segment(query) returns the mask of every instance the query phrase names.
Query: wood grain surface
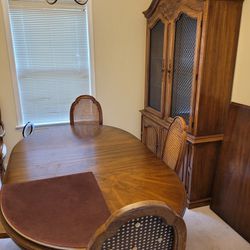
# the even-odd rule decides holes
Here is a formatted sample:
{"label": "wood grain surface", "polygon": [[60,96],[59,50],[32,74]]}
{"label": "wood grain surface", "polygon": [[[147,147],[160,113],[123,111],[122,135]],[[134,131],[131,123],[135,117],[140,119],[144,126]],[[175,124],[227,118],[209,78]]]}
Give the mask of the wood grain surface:
{"label": "wood grain surface", "polygon": [[230,107],[229,117],[227,122],[227,126],[225,132],[225,138],[223,143],[218,166],[215,177],[214,183],[211,208],[220,216],[235,230],[250,242],[250,165],[250,107],[248,106],[232,103]]}
{"label": "wood grain surface", "polygon": [[111,213],[112,213],[125,206],[136,202],[148,200],[154,200],[163,201],[179,215],[183,215],[186,207],[186,195],[184,187],[174,171],[169,168],[143,145],[138,139],[127,132],[117,128],[107,126],[91,125],[77,125],[75,126],[65,125],[37,128],[33,134],[19,142],[14,148],[11,154],[6,174],[4,178],[4,184],[21,182],[90,171],[93,172],[102,191],[103,195]]}
{"label": "wood grain surface", "polygon": [[[179,39],[176,32],[179,18],[183,13],[197,22],[196,31],[188,35],[183,32],[184,40],[190,42],[184,42],[185,48],[196,36],[194,61],[187,58],[184,54],[180,53],[182,60],[186,62],[183,74],[179,74],[179,78],[182,83],[177,91],[183,101],[187,96],[185,82],[188,76],[186,67],[189,65],[192,72],[192,85],[188,90],[192,92],[190,99],[190,106],[186,106],[190,112],[188,124],[188,149],[182,169],[183,179],[188,195],[188,207],[192,208],[209,204],[211,199],[211,190],[221,143],[224,134],[225,120],[227,116],[231,97],[236,56],[243,0],[177,0],[153,0],[144,14],[147,20],[145,86],[145,104],[142,112],[142,140],[152,152],[156,151],[156,155],[160,157],[162,152],[167,131],[172,119],[173,93],[176,78],[178,74],[175,68],[175,60]],[[162,75],[162,97],[163,102],[160,116],[153,108],[149,108],[148,96],[155,95],[156,89],[149,88],[150,64],[150,56],[152,52],[150,32],[153,26],[151,25],[159,19],[165,24],[165,37],[162,57],[163,61],[154,65]],[[180,109],[185,114],[185,110],[179,102]]]}

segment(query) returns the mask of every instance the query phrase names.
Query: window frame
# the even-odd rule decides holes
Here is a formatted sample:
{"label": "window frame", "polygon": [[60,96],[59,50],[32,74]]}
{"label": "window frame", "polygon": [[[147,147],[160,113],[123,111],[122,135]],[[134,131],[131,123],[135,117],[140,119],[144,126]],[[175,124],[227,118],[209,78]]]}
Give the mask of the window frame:
{"label": "window frame", "polygon": [[[4,24],[7,47],[9,58],[10,71],[11,75],[12,85],[15,103],[16,113],[16,129],[20,129],[24,127],[24,123],[22,115],[22,109],[20,91],[17,76],[16,66],[15,59],[13,44],[13,40],[11,32],[11,27],[9,13],[9,5],[8,0],[3,0],[1,1],[3,16]],[[90,67],[89,71],[90,87],[90,95],[95,97],[96,95],[95,73],[94,50],[94,35],[93,20],[92,1],[88,1],[86,8],[87,14],[87,22],[88,26],[87,28],[88,32],[87,37],[88,35],[89,49],[89,59]],[[69,124],[69,121],[65,122],[58,121],[60,122],[44,123],[39,123],[35,126],[42,126],[62,124]],[[79,95],[81,94],[83,93],[79,93]]]}

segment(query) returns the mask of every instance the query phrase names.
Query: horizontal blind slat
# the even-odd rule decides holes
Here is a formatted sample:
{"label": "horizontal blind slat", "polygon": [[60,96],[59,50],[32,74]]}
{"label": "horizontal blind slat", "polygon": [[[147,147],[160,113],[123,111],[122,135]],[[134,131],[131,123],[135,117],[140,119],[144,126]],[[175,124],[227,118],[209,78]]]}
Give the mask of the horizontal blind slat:
{"label": "horizontal blind slat", "polygon": [[87,18],[87,11],[72,11],[73,7],[68,8],[61,8],[58,4],[58,9],[54,7],[45,9],[35,8],[36,4],[34,0],[34,7],[27,9],[27,4],[22,7],[20,2],[28,2],[25,0],[20,0],[17,8],[14,1],[10,1],[9,11],[15,58],[23,115],[23,122],[31,121],[35,123],[48,123],[69,120],[69,109],[72,102],[79,94],[90,94],[89,73],[90,69],[89,60],[89,48]]}

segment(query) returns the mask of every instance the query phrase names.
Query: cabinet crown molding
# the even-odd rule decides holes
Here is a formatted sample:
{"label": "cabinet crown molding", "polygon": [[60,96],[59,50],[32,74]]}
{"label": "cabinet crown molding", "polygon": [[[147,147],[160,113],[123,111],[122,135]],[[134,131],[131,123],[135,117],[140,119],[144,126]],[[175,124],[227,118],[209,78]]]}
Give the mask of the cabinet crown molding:
{"label": "cabinet crown molding", "polygon": [[152,17],[154,14],[156,9],[158,8],[159,11],[165,18],[170,19],[172,18],[173,10],[175,10],[181,7],[181,6],[185,6],[191,8],[195,5],[197,9],[197,4],[203,5],[204,0],[188,0],[190,1],[184,0],[153,0],[150,5],[148,9],[143,12],[144,15],[147,19]]}
{"label": "cabinet crown molding", "polygon": [[177,9],[181,6],[185,6],[185,5],[191,9],[194,4],[197,8],[197,4],[200,4],[201,8],[203,6],[204,2],[208,2],[207,3],[211,2],[230,1],[242,2],[245,0],[152,0],[152,1],[148,9],[143,12],[144,15],[147,19],[152,17],[155,12],[156,9],[159,8],[159,10],[165,18],[171,19],[172,15],[172,10]]}

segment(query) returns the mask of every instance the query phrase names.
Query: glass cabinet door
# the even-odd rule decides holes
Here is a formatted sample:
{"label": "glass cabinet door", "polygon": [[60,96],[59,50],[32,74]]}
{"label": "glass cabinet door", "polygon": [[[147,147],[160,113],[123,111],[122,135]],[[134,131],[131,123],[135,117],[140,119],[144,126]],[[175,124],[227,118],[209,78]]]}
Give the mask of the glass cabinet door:
{"label": "glass cabinet door", "polygon": [[149,59],[148,57],[149,62],[148,81],[148,101],[147,106],[159,112],[161,112],[162,106],[162,97],[163,75],[164,71],[163,66],[164,40],[165,26],[163,22],[160,20],[150,29],[150,33],[149,44],[150,44],[148,54],[149,52]]}
{"label": "glass cabinet door", "polygon": [[184,118],[187,124],[189,124],[191,110],[193,77],[194,73],[194,62],[196,46],[197,21],[198,20],[182,13],[176,22],[175,27],[174,57],[173,60],[173,78],[172,85],[171,104],[170,117],[180,116]]}

